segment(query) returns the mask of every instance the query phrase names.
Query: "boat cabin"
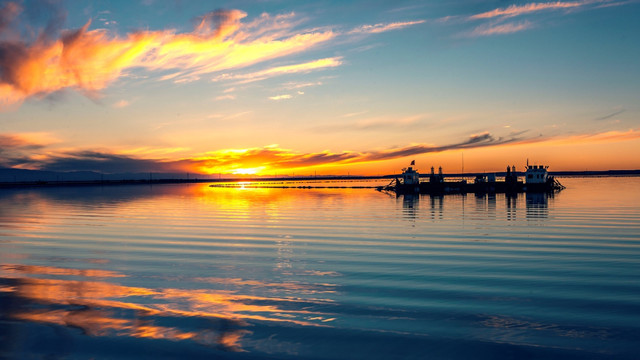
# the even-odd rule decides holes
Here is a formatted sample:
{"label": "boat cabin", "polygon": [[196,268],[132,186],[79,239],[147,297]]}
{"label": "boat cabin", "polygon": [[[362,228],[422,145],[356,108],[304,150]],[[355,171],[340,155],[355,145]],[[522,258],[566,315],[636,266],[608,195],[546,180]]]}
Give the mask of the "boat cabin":
{"label": "boat cabin", "polygon": [[527,165],[525,176],[525,180],[527,184],[543,184],[547,182],[548,178],[548,171],[547,173],[548,166],[538,165]]}
{"label": "boat cabin", "polygon": [[419,179],[419,173],[414,169],[411,166],[403,170],[402,174],[402,178],[403,184],[408,185],[418,185],[420,180]]}

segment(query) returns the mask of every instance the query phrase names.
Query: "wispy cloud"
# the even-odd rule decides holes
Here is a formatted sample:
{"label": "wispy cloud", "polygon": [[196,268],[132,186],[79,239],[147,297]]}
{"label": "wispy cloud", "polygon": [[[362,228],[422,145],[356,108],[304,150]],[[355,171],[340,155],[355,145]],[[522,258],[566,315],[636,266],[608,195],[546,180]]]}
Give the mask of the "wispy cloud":
{"label": "wispy cloud", "polygon": [[555,1],[557,2],[552,2],[530,3],[522,5],[511,5],[505,8],[497,8],[493,10],[473,15],[468,18],[471,19],[486,19],[500,17],[511,17],[548,10],[556,10],[561,9],[561,10],[579,7],[596,2],[607,2],[605,1],[575,1],[569,2]]}
{"label": "wispy cloud", "polygon": [[599,117],[594,120],[596,120],[600,121],[605,120],[607,120],[625,112],[626,110],[627,109],[622,109],[611,113],[604,116]]}
{"label": "wispy cloud", "polygon": [[411,26],[421,24],[426,22],[426,20],[419,20],[415,21],[400,22],[386,23],[382,23],[371,25],[363,25],[350,31],[349,34],[363,34],[361,33],[370,34],[380,33],[400,29]]}
{"label": "wispy cloud", "polygon": [[229,120],[241,118],[246,116],[252,113],[252,111],[243,111],[239,112],[225,115],[222,116],[222,119],[227,120]]}
{"label": "wispy cloud", "polygon": [[437,146],[428,144],[420,144],[394,149],[364,154],[362,161],[377,161],[386,160],[429,153],[434,153],[453,150],[503,145],[516,142],[522,139],[515,137],[506,138],[500,137],[497,138],[487,132],[484,133],[471,135],[467,140],[455,143]]}
{"label": "wispy cloud", "polygon": [[369,111],[364,110],[366,111],[361,111],[357,112],[347,113],[340,116],[340,117],[344,118],[348,118],[357,116],[365,114],[369,112]]}
{"label": "wispy cloud", "polygon": [[287,82],[281,86],[285,89],[293,90],[291,89],[299,89],[309,87],[319,86],[323,85],[323,82],[319,81],[315,82]]}
{"label": "wispy cloud", "polygon": [[472,30],[472,31],[463,35],[471,37],[487,36],[503,34],[508,34],[517,32],[529,29],[533,27],[532,23],[528,21],[525,21],[518,23],[488,24],[479,26]]}
{"label": "wispy cloud", "polygon": [[224,94],[226,95],[222,95],[215,97],[216,102],[217,101],[228,100],[234,100],[236,99],[236,95],[230,94]]}
{"label": "wispy cloud", "polygon": [[629,129],[625,131],[614,130],[596,133],[582,134],[559,137],[549,138],[547,142],[555,144],[569,144],[600,143],[607,143],[624,141],[640,139],[640,128],[635,129]]}
{"label": "wispy cloud", "polygon": [[271,100],[276,100],[274,101],[283,100],[291,99],[292,97],[292,95],[288,94],[284,94],[282,95],[278,95],[270,97],[268,98]]}
{"label": "wispy cloud", "polygon": [[[465,37],[475,37],[497,35],[514,33],[534,28],[540,19],[532,17],[534,14],[543,13],[555,13],[559,11],[567,13],[571,10],[583,9],[593,9],[612,4],[620,5],[623,2],[616,0],[583,0],[579,1],[564,1],[542,2],[533,2],[519,5],[517,4],[491,10],[467,16],[449,16],[439,19],[438,22],[445,23],[453,21],[462,22],[474,22],[481,21],[489,22],[477,26],[473,30],[462,33],[460,36]],[[519,21],[511,21],[509,20],[516,17],[526,17],[526,19]]]}
{"label": "wispy cloud", "polygon": [[331,57],[298,64],[289,65],[274,67],[255,72],[242,74],[222,74],[212,79],[213,81],[230,80],[237,80],[241,83],[245,83],[263,80],[269,78],[282,75],[308,72],[310,71],[335,67],[342,65],[342,57]]}

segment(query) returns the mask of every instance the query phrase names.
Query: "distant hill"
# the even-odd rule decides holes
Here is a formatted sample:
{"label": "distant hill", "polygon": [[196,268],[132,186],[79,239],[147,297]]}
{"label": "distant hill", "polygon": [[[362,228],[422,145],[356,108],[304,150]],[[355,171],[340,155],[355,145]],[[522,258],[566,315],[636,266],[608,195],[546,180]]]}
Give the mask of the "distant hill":
{"label": "distant hill", "polygon": [[41,181],[46,182],[65,181],[63,182],[76,181],[102,181],[135,180],[164,179],[186,179],[187,177],[196,178],[203,175],[180,173],[128,173],[106,174],[90,171],[62,172],[17,169],[9,168],[0,168],[0,182],[37,182]]}

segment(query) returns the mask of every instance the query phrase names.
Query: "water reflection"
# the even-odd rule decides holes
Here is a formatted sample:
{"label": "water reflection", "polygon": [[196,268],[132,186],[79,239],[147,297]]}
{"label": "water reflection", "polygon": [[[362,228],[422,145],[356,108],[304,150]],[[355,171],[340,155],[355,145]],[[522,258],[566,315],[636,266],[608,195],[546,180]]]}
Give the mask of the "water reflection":
{"label": "water reflection", "polygon": [[517,219],[517,210],[516,212],[518,201],[517,202],[518,196],[519,195],[515,194],[508,194],[505,196],[505,200],[506,204],[505,204],[507,211],[507,220],[513,221]]}
{"label": "water reflection", "polygon": [[[323,326],[330,318],[312,308],[327,305],[330,301],[321,299],[303,300],[298,298],[270,297],[237,294],[232,291],[217,291],[204,288],[189,289],[171,288],[156,289],[122,285],[104,279],[126,278],[126,274],[98,269],[79,269],[13,264],[4,264],[0,268],[0,318],[6,321],[29,322],[61,326],[80,330],[84,335],[98,337],[123,337],[162,339],[175,341],[186,340],[228,351],[242,351],[241,341],[244,335],[250,333],[247,321],[277,322],[308,326]],[[252,280],[213,278],[199,278],[192,281],[206,283],[227,283],[255,287],[282,288],[314,294],[332,290],[331,285],[308,285],[293,283],[266,283]]]}
{"label": "water reflection", "polygon": [[275,266],[277,271],[281,272],[284,275],[290,275],[293,273],[291,271],[293,267],[292,261],[293,257],[293,249],[291,241],[283,240],[276,241],[277,255],[277,260]]}
{"label": "water reflection", "polygon": [[553,198],[553,193],[535,193],[528,192],[526,195],[526,199],[527,219],[544,219],[548,218],[548,203],[550,198]]}
{"label": "water reflection", "polygon": [[[110,188],[106,191],[15,191],[0,193],[0,358],[120,358],[134,349],[138,358],[153,358],[146,352],[149,348],[175,351],[155,358],[197,358],[188,352],[210,355],[198,358],[262,358],[352,358],[365,359],[420,358],[429,353],[452,359],[521,357],[542,358],[606,358],[637,349],[636,293],[638,217],[636,183],[623,196],[623,200],[597,211],[587,210],[585,192],[564,192],[556,197],[496,194],[392,197],[371,190],[255,189],[214,189],[199,185]],[[606,340],[588,329],[611,329]]]}
{"label": "water reflection", "polygon": [[416,219],[418,215],[419,204],[420,196],[419,194],[404,194],[397,197],[402,200],[403,216],[409,219]]}
{"label": "water reflection", "polygon": [[[519,213],[525,219],[544,219],[549,217],[549,202],[555,195],[550,193],[535,193],[503,194],[478,193],[469,196],[463,195],[426,195],[410,194],[398,195],[397,199],[402,202],[402,217],[410,219],[417,219],[427,214],[430,220],[441,220],[454,215],[462,220],[466,217],[476,218],[481,217],[486,220],[498,220],[517,221]],[[419,202],[421,197],[427,198],[428,210],[421,212],[421,207],[426,207]]]}
{"label": "water reflection", "polygon": [[[102,282],[57,280],[53,279],[2,278],[3,290],[0,294],[0,300],[4,305],[0,311],[0,316],[6,320],[33,322],[67,327],[81,330],[82,334],[90,336],[125,336],[139,338],[178,340],[191,340],[204,345],[216,346],[225,350],[237,351],[241,349],[239,341],[246,332],[242,319],[190,311],[181,311],[166,304],[143,305],[125,301],[110,300],[109,298],[125,299],[129,297],[157,297],[171,299],[171,295],[164,292],[156,292],[150,289],[125,287]],[[191,315],[203,320],[195,324],[187,320]]]}
{"label": "water reflection", "polygon": [[488,213],[490,219],[495,219],[496,217],[496,194],[494,193],[490,193],[488,194],[487,195],[487,215]]}
{"label": "water reflection", "polygon": [[443,216],[443,208],[444,196],[440,195],[431,195],[430,198],[430,211],[431,219],[442,218]]}
{"label": "water reflection", "polygon": [[487,209],[487,194],[485,193],[476,193],[478,194],[474,194],[475,204],[475,210],[479,212],[486,213]]}
{"label": "water reflection", "polygon": [[[0,205],[7,204],[7,206],[0,206],[0,217],[15,214],[17,209],[25,209],[46,211],[54,204],[58,206],[72,206],[77,209],[88,209],[122,207],[135,202],[166,200],[177,201],[188,197],[198,199],[198,203],[216,208],[227,207],[245,209],[255,209],[262,208],[273,209],[273,204],[280,204],[299,201],[301,193],[306,198],[320,199],[324,202],[330,202],[341,197],[350,190],[338,189],[287,189],[261,188],[214,188],[205,183],[200,184],[165,184],[149,186],[141,185],[94,186],[78,187],[60,187],[29,189],[3,189],[0,193]],[[365,190],[356,190],[361,193],[376,194]],[[2,209],[10,209],[10,212]]]}

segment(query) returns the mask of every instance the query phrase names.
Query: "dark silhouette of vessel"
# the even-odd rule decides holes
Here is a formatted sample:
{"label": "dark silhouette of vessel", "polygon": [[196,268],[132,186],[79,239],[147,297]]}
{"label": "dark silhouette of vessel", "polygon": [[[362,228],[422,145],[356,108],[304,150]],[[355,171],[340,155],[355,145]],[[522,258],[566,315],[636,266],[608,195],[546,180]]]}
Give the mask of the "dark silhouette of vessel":
{"label": "dark silhouette of vessel", "polygon": [[[410,194],[414,193],[427,194],[483,193],[509,193],[532,192],[555,192],[565,188],[560,182],[548,173],[548,166],[540,165],[531,165],[527,163],[524,174],[524,181],[520,180],[514,166],[507,166],[504,179],[498,180],[496,174],[489,174],[477,175],[472,183],[465,179],[459,180],[446,180],[440,166],[437,173],[432,166],[427,181],[421,181],[419,172],[411,166],[402,169],[402,173],[389,184],[377,188],[381,191],[393,191],[400,194]],[[411,165],[415,165],[415,161],[411,161]]]}

